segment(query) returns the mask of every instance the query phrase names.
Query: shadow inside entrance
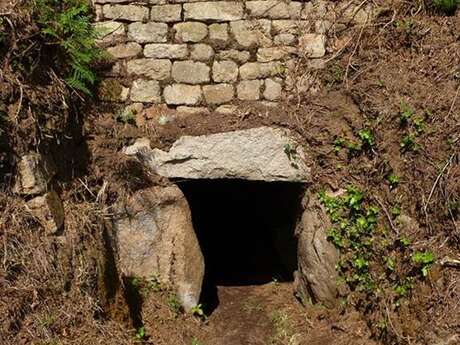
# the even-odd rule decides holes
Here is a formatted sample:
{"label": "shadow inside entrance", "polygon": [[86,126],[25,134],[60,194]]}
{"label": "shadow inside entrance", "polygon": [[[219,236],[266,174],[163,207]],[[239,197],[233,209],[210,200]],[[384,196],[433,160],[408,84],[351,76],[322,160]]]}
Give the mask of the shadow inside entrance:
{"label": "shadow inside entrance", "polygon": [[205,259],[205,272],[201,300],[208,313],[214,310],[218,305],[217,286],[238,286],[257,285],[275,281],[292,281],[294,272],[297,266],[297,243],[294,232],[296,222],[300,212],[301,200],[304,190],[304,184],[281,182],[259,182],[239,180],[192,180],[178,183],[191,208],[194,227]]}

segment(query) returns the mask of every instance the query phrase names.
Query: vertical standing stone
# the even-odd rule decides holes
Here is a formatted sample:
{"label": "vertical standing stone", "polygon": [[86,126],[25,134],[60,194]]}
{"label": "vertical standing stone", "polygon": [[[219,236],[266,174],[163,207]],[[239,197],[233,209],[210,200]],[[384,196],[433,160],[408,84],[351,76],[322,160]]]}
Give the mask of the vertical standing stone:
{"label": "vertical standing stone", "polygon": [[181,303],[187,311],[198,304],[204,273],[204,260],[193,226],[191,214],[188,204],[183,194],[177,186],[155,187],[136,192],[121,209],[125,214],[114,221],[119,249],[121,269],[125,275],[148,278],[154,275],[162,282],[170,285],[174,288]]}

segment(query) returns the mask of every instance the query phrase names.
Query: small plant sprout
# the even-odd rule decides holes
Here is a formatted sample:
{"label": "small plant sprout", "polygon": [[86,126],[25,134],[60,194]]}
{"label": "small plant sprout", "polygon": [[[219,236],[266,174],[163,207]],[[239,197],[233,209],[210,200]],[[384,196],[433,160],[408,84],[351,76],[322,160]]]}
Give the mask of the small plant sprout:
{"label": "small plant sprout", "polygon": [[418,148],[418,146],[415,140],[415,138],[412,134],[408,134],[404,136],[400,144],[401,149],[403,152],[412,151],[416,151]]}
{"label": "small plant sprout", "polygon": [[345,146],[346,142],[344,138],[337,138],[334,140],[333,147],[334,145],[334,150],[336,153],[340,152],[341,149]]}
{"label": "small plant sprout", "polygon": [[207,317],[206,316],[203,310],[203,308],[202,304],[199,304],[191,308],[190,313],[193,315],[203,319]]}
{"label": "small plant sprout", "polygon": [[391,209],[391,216],[392,214],[393,218],[395,218],[401,215],[401,209],[400,205],[394,205]]}
{"label": "small plant sprout", "polygon": [[142,326],[138,328],[136,332],[136,336],[135,334],[136,339],[140,340],[145,339],[145,337],[146,335],[144,326]]}
{"label": "small plant sprout", "polygon": [[375,139],[374,135],[370,129],[363,129],[358,132],[358,135],[361,141],[363,147],[368,148],[372,148],[375,144]]}
{"label": "small plant sprout", "polygon": [[403,125],[407,124],[414,114],[415,113],[411,106],[403,100],[401,100],[400,105],[400,124]]}
{"label": "small plant sprout", "polygon": [[287,144],[285,144],[283,150],[286,155],[291,163],[291,166],[295,168],[296,169],[300,168],[299,167],[297,163],[295,163],[298,157],[297,155],[298,155],[296,148],[292,147],[289,143]]}
{"label": "small plant sprout", "polygon": [[407,248],[411,243],[410,239],[404,236],[403,236],[401,237],[397,240],[397,241],[400,246],[404,248]]}
{"label": "small plant sprout", "polygon": [[389,175],[388,174],[387,179],[390,185],[390,188],[393,189],[397,187],[399,185],[400,181],[400,177],[393,173]]}
{"label": "small plant sprout", "polygon": [[147,286],[149,290],[156,292],[163,290],[163,285],[156,276],[152,276],[147,279]]}
{"label": "small plant sprout", "polygon": [[117,112],[115,117],[117,121],[126,124],[135,124],[135,117],[133,111],[128,109],[127,109]]}
{"label": "small plant sprout", "polygon": [[419,135],[424,132],[425,126],[425,121],[423,118],[419,117],[414,117],[412,122],[417,134]]}
{"label": "small plant sprout", "polygon": [[395,285],[394,288],[395,293],[397,294],[397,298],[395,304],[396,307],[399,307],[401,302],[401,298],[406,297],[409,292],[409,291],[413,289],[413,279],[412,277],[408,277],[403,280]]}
{"label": "small plant sprout", "polygon": [[394,258],[390,256],[389,255],[386,259],[386,266],[388,270],[393,271],[394,271],[396,267],[396,263]]}
{"label": "small plant sprout", "polygon": [[181,312],[182,308],[181,304],[176,294],[171,294],[168,299],[167,302],[169,307],[173,313],[177,316]]}
{"label": "small plant sprout", "polygon": [[193,337],[191,343],[191,345],[204,345],[195,337]]}
{"label": "small plant sprout", "polygon": [[131,277],[129,280],[130,285],[134,287],[139,287],[141,283],[141,281],[139,277]]}
{"label": "small plant sprout", "polygon": [[411,258],[413,263],[414,263],[420,267],[421,271],[423,277],[426,277],[428,275],[429,269],[434,262],[435,261],[433,253],[429,251],[424,251],[426,252],[415,252],[412,256]]}

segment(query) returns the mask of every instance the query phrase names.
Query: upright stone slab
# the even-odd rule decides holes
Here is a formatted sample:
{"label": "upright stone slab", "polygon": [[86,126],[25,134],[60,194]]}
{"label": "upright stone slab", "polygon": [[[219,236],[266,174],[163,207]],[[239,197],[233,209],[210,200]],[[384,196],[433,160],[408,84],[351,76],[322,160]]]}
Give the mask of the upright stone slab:
{"label": "upright stone slab", "polygon": [[115,222],[115,226],[119,250],[120,266],[123,273],[127,276],[132,276],[148,278],[154,276],[162,282],[172,285],[185,309],[189,310],[198,304],[204,273],[204,260],[193,228],[191,214],[188,204],[183,194],[177,186],[168,187],[154,187],[137,192],[122,206]]}
{"label": "upright stone slab", "polygon": [[297,294],[301,297],[311,297],[315,302],[319,302],[331,307],[337,302],[338,280],[338,275],[335,267],[339,259],[339,253],[332,243],[327,240],[327,232],[332,226],[329,216],[315,194],[306,194],[303,201],[304,210],[301,219],[298,231],[298,270],[295,277],[295,286]]}
{"label": "upright stone slab", "polygon": [[151,149],[149,143],[144,139],[139,140],[132,146],[125,148],[124,152],[129,155],[136,155],[146,166],[159,175],[170,178],[211,179],[235,178],[248,180],[275,181],[306,182],[310,181],[310,169],[302,146],[297,143],[288,130],[267,127],[258,128],[200,136],[184,136],[174,143],[168,152],[157,149]]}

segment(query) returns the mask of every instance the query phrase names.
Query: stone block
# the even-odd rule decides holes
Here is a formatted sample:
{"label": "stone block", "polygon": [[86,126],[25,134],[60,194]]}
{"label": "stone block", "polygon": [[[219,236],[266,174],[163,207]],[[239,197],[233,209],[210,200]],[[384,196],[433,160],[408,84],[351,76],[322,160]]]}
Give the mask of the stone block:
{"label": "stone block", "polygon": [[270,62],[264,63],[252,62],[248,62],[240,67],[240,76],[242,80],[249,79],[259,79],[272,77],[277,76],[283,73],[285,69],[284,65],[280,62]]}
{"label": "stone block", "polygon": [[103,4],[116,4],[125,3],[128,1],[124,0],[95,0],[95,1],[93,0],[94,3]]}
{"label": "stone block", "polygon": [[286,33],[281,33],[283,34],[279,34],[274,37],[274,44],[278,46],[281,45],[295,45],[296,41],[296,37],[294,34]]}
{"label": "stone block", "polygon": [[238,77],[238,66],[235,62],[228,60],[223,61],[214,61],[212,69],[212,75],[214,82],[220,82],[224,83],[229,82],[235,82]]}
{"label": "stone block", "polygon": [[287,2],[275,0],[262,0],[260,1],[247,1],[245,4],[250,16],[257,18],[268,18],[272,19],[289,18],[294,18],[292,19],[300,18],[302,7],[302,2]]}
{"label": "stone block", "polygon": [[228,29],[228,24],[224,23],[225,24],[211,24],[209,27],[209,38],[211,42],[215,45],[222,47],[226,45],[227,44],[229,40]]}
{"label": "stone block", "polygon": [[209,61],[213,58],[214,54],[214,50],[210,45],[197,43],[191,47],[191,54],[190,56],[192,60],[203,61]]}
{"label": "stone block", "polygon": [[207,27],[205,24],[197,22],[185,22],[179,23],[174,25],[173,29],[175,30],[175,37],[176,41],[183,42],[198,42],[202,40],[207,37],[208,31]]}
{"label": "stone block", "polygon": [[332,24],[330,21],[326,20],[317,20],[315,23],[315,32],[319,34],[324,34],[328,32],[332,26]]}
{"label": "stone block", "polygon": [[103,6],[104,17],[108,19],[119,20],[123,20],[136,22],[144,21],[148,20],[149,16],[149,10],[147,7],[135,5],[110,5],[108,4]]}
{"label": "stone block", "polygon": [[236,62],[241,64],[246,62],[248,61],[250,57],[250,53],[247,51],[242,51],[231,49],[232,50],[227,50],[219,51],[216,57],[220,60],[232,60]]}
{"label": "stone block", "polygon": [[161,59],[183,59],[187,58],[188,54],[188,48],[186,44],[168,44],[158,43],[156,44],[149,44],[145,45],[144,50],[144,55],[145,57]]}
{"label": "stone block", "polygon": [[209,104],[221,104],[230,102],[234,97],[234,89],[233,85],[227,84],[217,84],[213,85],[209,85],[203,86],[203,92],[205,100]]}
{"label": "stone block", "polygon": [[273,101],[280,99],[282,90],[282,87],[281,80],[267,79],[266,79],[264,83],[265,85],[263,86],[265,86],[263,94],[264,98],[268,100]]}
{"label": "stone block", "polygon": [[135,102],[150,103],[161,103],[161,94],[159,82],[154,80],[148,80],[138,79],[133,82],[131,89],[130,97],[131,101]]}
{"label": "stone block", "polygon": [[119,59],[135,57],[141,53],[142,52],[142,48],[138,43],[132,42],[128,42],[130,43],[116,45],[116,46],[108,48],[107,51],[109,54],[115,58]]}
{"label": "stone block", "polygon": [[292,20],[273,20],[272,23],[273,32],[276,34],[285,34],[287,33],[295,35],[299,35],[299,33],[304,32],[306,27],[307,27],[308,23],[304,21]]}
{"label": "stone block", "polygon": [[36,217],[45,230],[46,234],[55,234],[64,224],[64,209],[61,200],[55,191],[50,191],[45,194],[41,196],[37,196],[26,203],[27,207],[34,217]]}
{"label": "stone block", "polygon": [[95,5],[94,8],[95,13],[96,17],[95,20],[98,22],[103,20],[103,9],[102,5]]}
{"label": "stone block", "polygon": [[287,46],[283,47],[277,47],[263,48],[259,48],[257,52],[257,60],[261,62],[267,62],[276,60],[280,60],[288,58],[291,54],[295,54],[298,50],[294,47],[290,47]]}
{"label": "stone block", "polygon": [[315,34],[309,33],[302,35],[299,40],[299,44],[301,51],[301,53],[311,58],[320,58],[324,56],[326,51],[326,46],[325,48],[326,40],[325,35],[321,34]]}
{"label": "stone block", "polygon": [[111,21],[104,22],[99,22],[94,24],[95,29],[99,37],[96,42],[103,45],[114,44],[115,42],[119,42],[125,39],[126,36],[125,31],[124,24],[122,23]]}
{"label": "stone block", "polygon": [[233,114],[234,115],[238,113],[238,107],[234,105],[226,104],[227,105],[222,105],[216,108],[215,112],[220,114],[231,115]]}
{"label": "stone block", "polygon": [[171,68],[172,62],[166,59],[156,59],[144,58],[142,59],[137,59],[128,61],[127,66],[127,71],[129,75],[135,75],[146,76],[152,79],[157,80],[164,80],[169,78],[171,73]]}
{"label": "stone block", "polygon": [[46,192],[48,188],[48,184],[53,176],[55,175],[55,167],[49,160],[44,158],[40,153],[30,153],[21,157],[17,165],[17,172],[13,192],[18,194],[29,195],[34,195]]}
{"label": "stone block", "polygon": [[239,45],[245,48],[258,47],[260,46],[265,47],[272,45],[271,30],[271,21],[267,20],[254,20],[250,21],[236,21],[230,23],[230,27],[235,39]]}
{"label": "stone block", "polygon": [[168,25],[164,23],[158,23],[151,22],[147,23],[133,23],[128,26],[128,38],[135,41],[139,43],[158,43],[167,42],[168,29]]}
{"label": "stone block", "polygon": [[187,3],[183,5],[184,9],[184,19],[187,20],[214,21],[232,21],[242,19],[244,14],[244,8],[242,2],[232,1],[212,1],[206,2]]}
{"label": "stone block", "polygon": [[124,101],[128,98],[129,89],[123,86],[117,78],[113,78],[111,79],[105,79],[100,82],[98,86],[97,93],[99,99],[103,101],[114,102]]}
{"label": "stone block", "polygon": [[187,61],[175,61],[172,67],[172,76],[174,80],[180,83],[196,84],[205,83],[210,81],[210,68],[205,64],[201,62]]}
{"label": "stone block", "polygon": [[182,5],[161,5],[159,6],[154,6],[151,8],[150,17],[152,21],[163,22],[176,22],[181,21]]}
{"label": "stone block", "polygon": [[201,87],[202,86],[196,85],[177,84],[173,84],[165,87],[163,94],[166,103],[172,105],[183,105],[181,104],[190,105],[196,105],[200,103],[202,98]]}
{"label": "stone block", "polygon": [[237,94],[239,99],[242,100],[259,100],[260,98],[260,88],[262,84],[262,80],[244,80],[246,81],[241,81],[237,86]]}

